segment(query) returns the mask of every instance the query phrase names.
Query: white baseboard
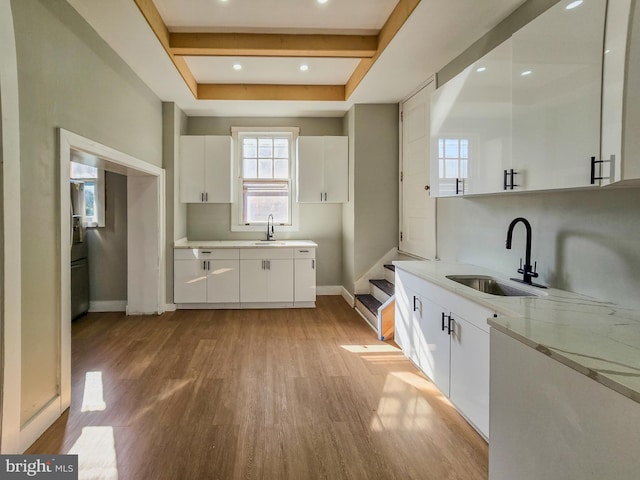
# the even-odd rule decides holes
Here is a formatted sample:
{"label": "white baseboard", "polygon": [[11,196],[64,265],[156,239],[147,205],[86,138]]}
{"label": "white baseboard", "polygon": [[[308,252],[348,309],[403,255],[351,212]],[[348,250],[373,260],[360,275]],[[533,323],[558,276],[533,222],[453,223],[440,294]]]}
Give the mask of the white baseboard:
{"label": "white baseboard", "polygon": [[126,300],[113,300],[111,301],[91,301],[89,305],[89,312],[126,312],[127,302]]}
{"label": "white baseboard", "polygon": [[350,307],[354,308],[355,306],[355,297],[348,292],[345,287],[341,287],[341,291],[340,293],[345,301],[349,304]]}
{"label": "white baseboard", "polygon": [[170,303],[172,304],[166,304],[165,307],[165,312],[172,312],[177,310],[177,305],[174,303]]}
{"label": "white baseboard", "polygon": [[341,295],[343,287],[338,285],[334,286],[318,286],[316,289],[316,294],[319,296],[337,295]]}

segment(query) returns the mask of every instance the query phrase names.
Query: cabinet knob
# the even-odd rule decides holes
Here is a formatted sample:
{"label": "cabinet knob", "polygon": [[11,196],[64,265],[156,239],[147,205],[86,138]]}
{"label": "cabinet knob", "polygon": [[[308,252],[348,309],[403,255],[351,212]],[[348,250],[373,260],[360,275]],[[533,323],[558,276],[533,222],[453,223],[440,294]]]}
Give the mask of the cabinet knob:
{"label": "cabinet knob", "polygon": [[425,185],[424,187],[425,191],[430,191],[430,185]]}

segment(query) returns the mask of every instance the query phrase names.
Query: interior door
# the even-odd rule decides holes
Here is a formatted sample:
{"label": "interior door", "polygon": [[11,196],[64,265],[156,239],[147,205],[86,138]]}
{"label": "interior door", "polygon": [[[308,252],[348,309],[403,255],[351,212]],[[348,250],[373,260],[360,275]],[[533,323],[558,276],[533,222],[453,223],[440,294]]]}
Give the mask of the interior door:
{"label": "interior door", "polygon": [[436,257],[436,212],[435,208],[436,200],[429,195],[430,182],[429,178],[430,164],[429,156],[430,148],[430,99],[431,93],[435,88],[435,82],[432,81],[412,97],[402,104],[402,120],[401,124],[402,144],[401,173],[401,200],[400,224],[401,238],[399,245],[402,252],[427,259]]}

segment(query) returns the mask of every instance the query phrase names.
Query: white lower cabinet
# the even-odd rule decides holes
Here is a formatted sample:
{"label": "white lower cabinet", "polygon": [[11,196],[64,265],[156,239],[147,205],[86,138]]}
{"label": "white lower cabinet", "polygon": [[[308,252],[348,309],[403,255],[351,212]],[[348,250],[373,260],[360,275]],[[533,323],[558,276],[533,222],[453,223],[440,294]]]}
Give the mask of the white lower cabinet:
{"label": "white lower cabinet", "polygon": [[232,248],[196,249],[174,248],[174,303],[179,304],[223,305],[226,307],[314,307],[316,299],[316,269],[315,248],[309,247],[291,248],[256,247],[258,248]]}
{"label": "white lower cabinet", "polygon": [[239,303],[239,249],[175,249],[174,254],[174,303]]}
{"label": "white lower cabinet", "polygon": [[245,303],[286,302],[292,303],[294,298],[294,270],[293,249],[287,248],[265,249],[242,249],[240,253],[240,275],[242,279],[240,289],[240,302]]}
{"label": "white lower cabinet", "polygon": [[486,321],[494,312],[427,281],[396,268],[396,309],[395,336],[404,353],[411,359],[482,435],[489,438],[489,328]]}

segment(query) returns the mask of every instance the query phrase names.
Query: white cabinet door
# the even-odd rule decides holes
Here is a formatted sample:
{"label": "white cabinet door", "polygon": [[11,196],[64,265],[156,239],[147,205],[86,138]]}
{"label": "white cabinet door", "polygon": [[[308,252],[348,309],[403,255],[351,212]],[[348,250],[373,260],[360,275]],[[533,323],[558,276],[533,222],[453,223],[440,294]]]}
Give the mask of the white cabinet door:
{"label": "white cabinet door", "polygon": [[232,138],[228,136],[205,136],[205,156],[204,167],[205,189],[205,202],[210,203],[232,203]]}
{"label": "white cabinet door", "polygon": [[263,302],[268,302],[267,285],[267,271],[265,267],[265,260],[257,259],[242,259],[240,262],[240,276],[241,280],[240,287],[240,301],[244,303]]}
{"label": "white cabinet door", "polygon": [[184,203],[232,203],[232,139],[228,136],[204,136],[189,135],[180,137],[180,201]]}
{"label": "white cabinet door", "polygon": [[271,259],[267,261],[267,297],[270,302],[294,302],[294,259]]}
{"label": "white cabinet door", "polygon": [[174,303],[205,303],[207,300],[207,275],[204,260],[193,259],[189,260],[178,260],[174,261]]}
{"label": "white cabinet door", "polygon": [[324,201],[330,203],[348,203],[348,137],[344,136],[325,136],[324,139],[324,170],[323,174],[324,186]]}
{"label": "white cabinet door", "polygon": [[515,33],[512,38],[512,90],[513,112],[512,127],[514,168],[520,173],[518,181],[527,190],[590,186],[590,157],[600,155],[601,89],[604,25],[607,0],[590,0],[578,4],[575,8],[567,9],[567,2],[560,2]]}
{"label": "white cabinet door", "polygon": [[212,303],[236,303],[240,302],[240,281],[239,260],[209,260],[207,275],[207,302]]}
{"label": "white cabinet door", "polygon": [[418,364],[422,370],[445,395],[449,397],[450,373],[450,336],[448,330],[448,312],[442,307],[423,297],[419,297],[417,301],[420,305],[419,326],[415,343],[417,352]]}
{"label": "white cabinet door", "polygon": [[297,198],[299,203],[318,203],[323,201],[324,187],[324,142],[323,137],[318,136],[316,137],[298,137],[297,142],[297,175],[298,179],[297,190]]}
{"label": "white cabinet door", "polygon": [[200,203],[204,201],[205,185],[205,178],[204,174],[205,164],[205,136],[180,136],[180,201],[183,203]]}
{"label": "white cabinet door", "polygon": [[294,302],[316,302],[316,271],[315,264],[316,260],[313,258],[297,258],[295,261],[295,269],[294,276],[295,280],[294,293]]}
{"label": "white cabinet door", "polygon": [[298,191],[297,198],[299,203],[343,203],[348,201],[348,137],[340,136],[329,136],[319,137],[297,137],[297,163]]}
{"label": "white cabinet door", "polygon": [[396,299],[395,310],[394,340],[400,347],[405,355],[409,358],[413,358],[414,352],[413,339],[411,333],[413,326],[414,318],[411,293],[404,285],[402,272],[396,268],[395,285],[395,295]]}
{"label": "white cabinet door", "polygon": [[507,40],[432,93],[431,111],[431,195],[438,197],[499,192],[503,190],[504,170],[509,168],[511,161],[511,40]]}
{"label": "white cabinet door", "polygon": [[[618,0],[608,3],[603,74],[603,88],[602,137],[601,158],[606,161],[601,164],[602,185],[620,182],[632,183],[637,186],[640,177],[640,137],[637,133],[640,129],[640,97],[635,92],[640,91],[640,11],[637,7],[632,9],[632,0]],[[613,156],[614,161],[612,167],[608,161]]]}
{"label": "white cabinet door", "polygon": [[[468,322],[458,315],[452,313],[453,323],[453,331],[451,337],[451,350],[450,393],[449,397],[453,404],[488,438],[489,432],[490,338],[489,334]],[[487,319],[490,314],[480,312]]]}

